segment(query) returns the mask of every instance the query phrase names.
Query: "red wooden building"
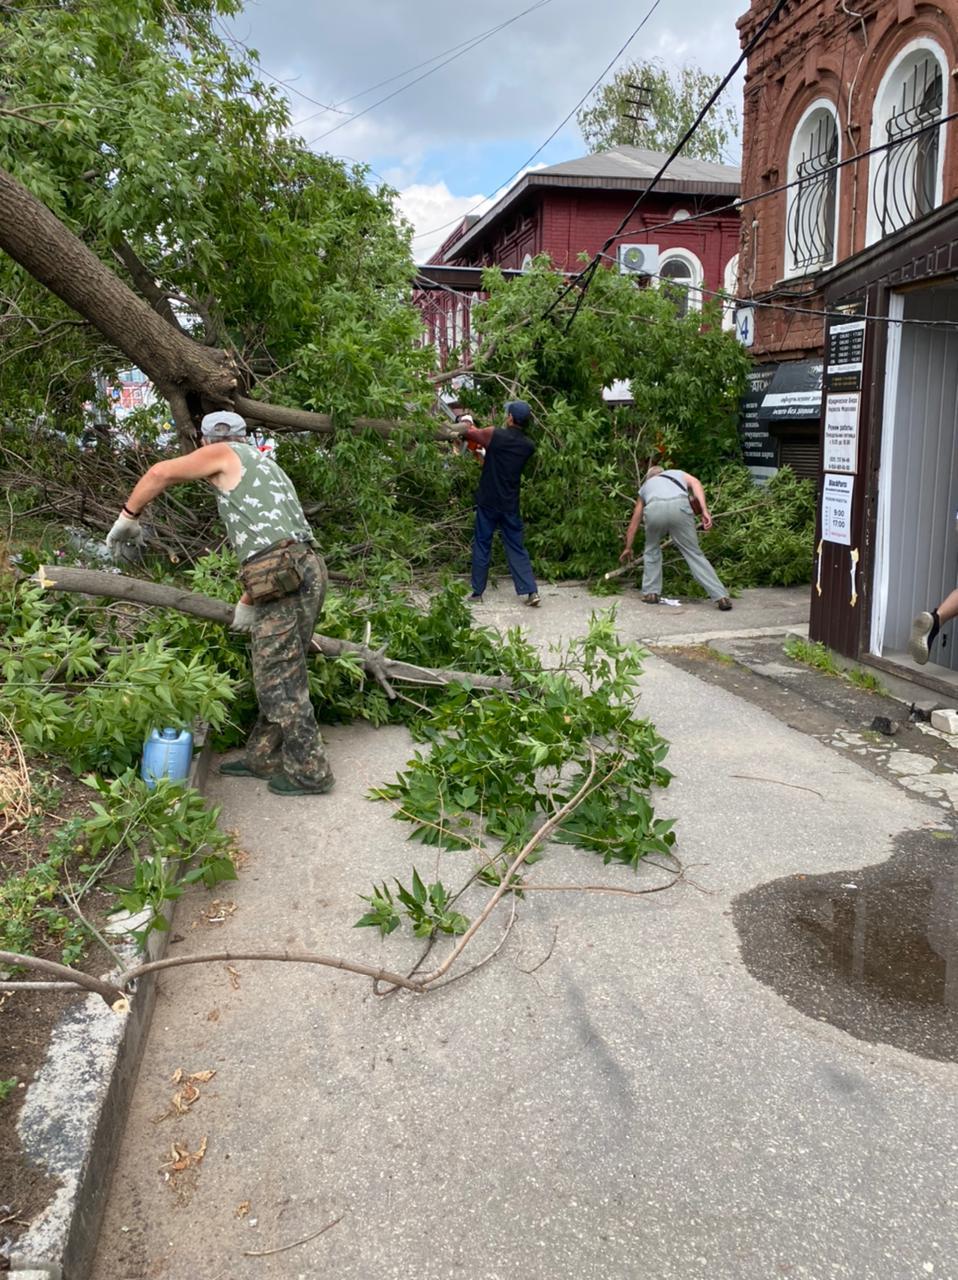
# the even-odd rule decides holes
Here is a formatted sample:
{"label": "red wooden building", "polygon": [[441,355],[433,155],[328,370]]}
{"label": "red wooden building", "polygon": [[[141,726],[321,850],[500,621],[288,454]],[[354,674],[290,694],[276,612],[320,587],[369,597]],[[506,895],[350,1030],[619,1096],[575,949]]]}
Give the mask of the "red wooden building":
{"label": "red wooden building", "polygon": [[[905,652],[913,614],[937,603],[958,581],[958,197],[958,88],[958,0],[854,0],[790,0],[749,58],[745,88],[741,291],[754,299],[754,350],[768,376],[758,416],[779,439],[797,431],[813,441],[820,496],[810,634],[849,656],[917,678],[954,698],[958,669],[958,634],[944,633],[927,667],[916,667]],[[772,9],[772,0],[755,0],[738,25],[744,45]]]}
{"label": "red wooden building", "polygon": [[[522,271],[539,254],[547,254],[555,267],[571,272],[580,269],[580,254],[595,255],[619,224],[667,158],[663,155],[627,145],[526,173],[485,215],[466,217],[420,271],[420,300],[429,337],[444,360],[449,349],[469,344],[469,304],[479,286],[481,269],[489,265]],[[729,207],[739,195],[739,169],[730,166],[681,158],[673,162],[609,251],[611,265],[656,278],[667,278],[686,288],[690,307],[699,306],[704,295],[736,292],[740,227],[738,213]],[[428,287],[432,267],[456,269],[460,297]]]}

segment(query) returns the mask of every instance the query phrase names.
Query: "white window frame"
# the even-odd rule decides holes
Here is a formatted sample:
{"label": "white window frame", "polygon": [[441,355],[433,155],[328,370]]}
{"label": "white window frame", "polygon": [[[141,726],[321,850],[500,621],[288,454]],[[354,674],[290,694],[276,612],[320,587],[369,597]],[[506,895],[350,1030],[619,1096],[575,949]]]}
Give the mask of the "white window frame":
{"label": "white window frame", "polygon": [[736,253],[726,264],[723,275],[723,290],[726,296],[726,300],[723,305],[722,329],[727,330],[735,330],[735,312],[738,305],[737,294],[740,255]]}
{"label": "white window frame", "polygon": [[[657,283],[660,288],[665,283],[672,283],[686,287],[688,299],[688,311],[700,311],[702,304],[702,291],[704,280],[704,268],[699,258],[689,249],[678,247],[671,247],[660,252]],[[691,276],[688,285],[665,276],[663,269],[670,261],[680,261],[690,268]]]}
{"label": "white window frame", "polygon": [[[887,142],[886,126],[893,113],[896,97],[900,92],[902,79],[906,80],[919,55],[929,53],[937,60],[942,76],[942,91],[941,118],[947,114],[949,87],[951,80],[948,60],[942,47],[935,40],[920,36],[903,47],[886,69],[875,95],[872,113],[871,147],[881,146]],[[883,238],[881,223],[874,206],[874,183],[882,178],[881,153],[876,152],[868,160],[866,244],[870,245]],[[939,125],[934,207],[939,208],[943,202],[943,183],[944,161],[948,142],[946,125]]]}
{"label": "white window frame", "polygon": [[835,180],[834,207],[831,256],[816,263],[797,263],[792,250],[790,231],[797,203],[801,195],[799,185],[790,185],[799,181],[798,166],[814,125],[814,118],[823,113],[830,115],[835,125],[838,147],[836,161],[841,162],[842,143],[840,121],[836,105],[831,99],[823,97],[815,100],[805,110],[793,130],[789,146],[787,173],[788,190],[786,203],[784,265],[784,278],[803,277],[815,274],[832,265],[836,259],[839,221],[841,168],[834,170]]}

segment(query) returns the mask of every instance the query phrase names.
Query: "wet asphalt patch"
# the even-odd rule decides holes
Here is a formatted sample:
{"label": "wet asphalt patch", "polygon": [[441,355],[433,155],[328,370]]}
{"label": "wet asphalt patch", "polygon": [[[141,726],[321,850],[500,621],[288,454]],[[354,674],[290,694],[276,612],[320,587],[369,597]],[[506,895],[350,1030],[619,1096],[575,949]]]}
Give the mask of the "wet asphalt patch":
{"label": "wet asphalt patch", "polygon": [[796,875],[763,884],[733,900],[732,917],[739,936],[743,961],[750,973],[806,1015],[826,1021],[863,1041],[885,1043],[937,1061],[958,1062],[958,844],[950,831],[932,829],[905,833],[895,839],[895,852],[888,861],[863,868],[819,875]]}
{"label": "wet asphalt patch", "polygon": [[[955,837],[955,808],[958,801],[958,749],[951,739],[908,721],[908,709],[886,695],[857,688],[848,681],[801,665],[787,657],[781,640],[766,638],[737,643],[733,653],[716,652],[708,647],[655,649],[659,657],[756,705],[793,728],[810,735],[913,794],[923,795],[932,805],[926,827],[894,838],[894,853],[886,862],[829,874],[798,874],[758,886],[735,899],[732,912],[744,962],[751,974],[808,1016],[828,1022],[863,1041],[887,1044],[938,1061],[958,1062],[958,841]],[[901,726],[891,738],[871,730],[877,716]]]}

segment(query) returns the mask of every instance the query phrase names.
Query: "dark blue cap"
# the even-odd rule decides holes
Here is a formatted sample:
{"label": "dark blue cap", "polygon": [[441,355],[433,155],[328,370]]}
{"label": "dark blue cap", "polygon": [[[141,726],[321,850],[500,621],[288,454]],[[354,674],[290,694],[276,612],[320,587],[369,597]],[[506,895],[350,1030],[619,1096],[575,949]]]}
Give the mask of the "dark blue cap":
{"label": "dark blue cap", "polygon": [[520,426],[526,424],[531,417],[531,409],[529,404],[522,400],[517,400],[506,403],[505,410],[507,415],[511,414],[515,424]]}

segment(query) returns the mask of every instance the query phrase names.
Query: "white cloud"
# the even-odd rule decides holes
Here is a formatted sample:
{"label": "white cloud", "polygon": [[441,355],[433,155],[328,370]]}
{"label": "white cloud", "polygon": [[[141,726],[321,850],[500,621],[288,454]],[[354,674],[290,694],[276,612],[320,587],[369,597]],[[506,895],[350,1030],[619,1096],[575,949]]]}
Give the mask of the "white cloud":
{"label": "white cloud", "polygon": [[444,181],[431,184],[415,183],[400,191],[398,203],[402,213],[412,223],[415,233],[437,229],[430,235],[414,241],[414,255],[417,262],[425,262],[452,231],[459,220],[478,205],[476,212],[482,213],[491,203],[480,193],[469,195],[454,195]]}

